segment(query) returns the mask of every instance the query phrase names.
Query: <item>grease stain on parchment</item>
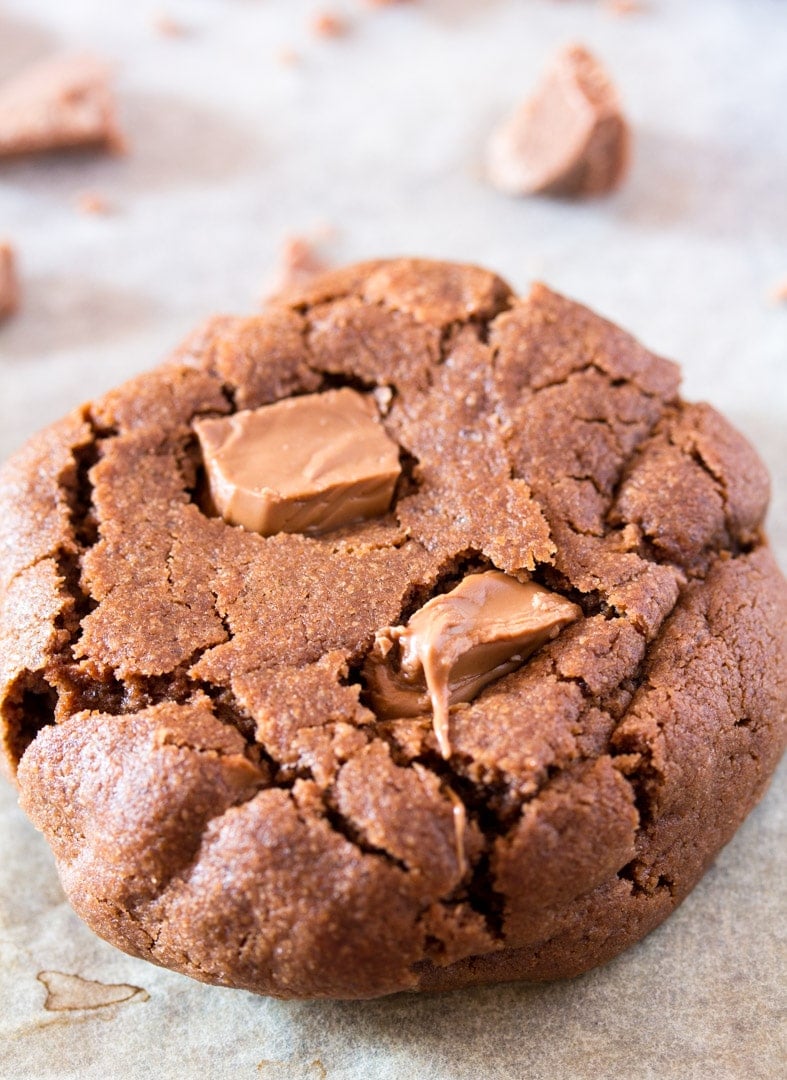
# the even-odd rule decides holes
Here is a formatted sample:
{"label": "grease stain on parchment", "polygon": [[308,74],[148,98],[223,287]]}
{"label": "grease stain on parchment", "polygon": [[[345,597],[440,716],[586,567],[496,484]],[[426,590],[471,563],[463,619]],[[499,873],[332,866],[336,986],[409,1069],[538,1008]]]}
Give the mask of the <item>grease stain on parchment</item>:
{"label": "grease stain on parchment", "polygon": [[47,996],[43,1006],[46,1010],[54,1012],[100,1009],[104,1007],[133,1001],[142,1002],[149,1000],[149,994],[145,989],[128,984],[105,984],[99,981],[85,979],[78,975],[52,971],[43,971],[38,973],[37,978],[47,990]]}
{"label": "grease stain on parchment", "polygon": [[278,1060],[264,1059],[257,1064],[257,1071],[267,1080],[327,1080],[328,1073],[320,1058],[316,1058],[306,1063],[301,1059]]}

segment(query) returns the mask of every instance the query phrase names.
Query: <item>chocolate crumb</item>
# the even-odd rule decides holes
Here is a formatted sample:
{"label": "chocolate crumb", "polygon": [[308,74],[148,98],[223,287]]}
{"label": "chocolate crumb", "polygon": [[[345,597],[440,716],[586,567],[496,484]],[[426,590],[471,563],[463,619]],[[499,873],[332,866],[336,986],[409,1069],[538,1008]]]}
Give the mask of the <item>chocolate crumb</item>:
{"label": "chocolate crumb", "polygon": [[107,215],[110,211],[110,206],[106,199],[102,196],[93,192],[85,192],[78,195],[76,199],[76,207],[82,213],[88,215]]}
{"label": "chocolate crumb", "polygon": [[295,66],[300,63],[301,59],[300,55],[297,51],[290,47],[283,47],[276,52],[276,61],[283,66]]}
{"label": "chocolate crumb", "polygon": [[156,32],[163,36],[175,38],[186,36],[188,32],[185,26],[181,23],[167,14],[160,13],[153,18],[153,25]]}
{"label": "chocolate crumb", "polygon": [[184,24],[181,23],[175,18],[162,12],[153,16],[153,29],[159,33],[165,38],[185,38],[189,32]]}
{"label": "chocolate crumb", "polygon": [[630,136],[616,89],[601,63],[582,45],[571,45],[558,53],[531,97],[498,126],[490,139],[487,156],[488,177],[494,186],[510,195],[545,194],[581,197],[607,193],[619,185],[627,168]]}
{"label": "chocolate crumb", "polygon": [[602,0],[602,7],[611,14],[617,16],[625,16],[643,13],[646,9],[645,5],[638,0]]}
{"label": "chocolate crumb", "polygon": [[0,157],[24,155],[63,149],[90,148],[119,152],[125,149],[125,142],[117,124],[114,94],[111,89],[109,68],[103,61],[88,55],[58,55],[36,64],[0,87]]}
{"label": "chocolate crumb", "polygon": [[15,313],[19,305],[19,288],[16,270],[16,260],[14,248],[8,242],[0,242],[0,322]]}
{"label": "chocolate crumb", "polygon": [[313,32],[316,36],[326,38],[335,38],[343,36],[348,32],[348,25],[346,21],[338,15],[328,12],[322,12],[314,16],[311,26]]}

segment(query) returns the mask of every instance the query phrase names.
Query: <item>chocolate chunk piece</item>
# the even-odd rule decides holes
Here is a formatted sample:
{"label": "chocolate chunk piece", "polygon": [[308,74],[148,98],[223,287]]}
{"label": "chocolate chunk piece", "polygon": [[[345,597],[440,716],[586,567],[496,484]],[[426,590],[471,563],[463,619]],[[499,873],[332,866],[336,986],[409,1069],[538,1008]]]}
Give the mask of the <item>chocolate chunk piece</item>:
{"label": "chocolate chunk piece", "polygon": [[114,96],[110,87],[108,66],[92,56],[56,56],[32,67],[0,87],[0,157],[21,155],[61,149],[95,147],[118,151],[123,149],[124,141],[116,121]]}
{"label": "chocolate chunk piece", "polygon": [[[434,728],[443,757],[450,758],[451,750],[448,735],[448,709],[451,704],[470,701],[488,684],[519,667],[524,660],[582,614],[578,606],[532,582],[523,583],[505,573],[490,571],[469,575],[450,592],[433,598],[414,614],[406,626],[388,627],[378,632],[366,668],[370,698],[377,714],[384,718],[413,717],[432,710]],[[389,662],[396,645],[399,658],[397,670]]]}
{"label": "chocolate chunk piece", "polygon": [[374,400],[345,388],[286,400],[225,418],[200,420],[194,426],[201,444],[213,503],[225,521],[268,536],[280,532],[318,533],[384,514],[388,510],[400,472],[399,447],[390,440],[379,421]]}
{"label": "chocolate chunk piece", "polygon": [[605,193],[615,188],[622,179],[628,163],[630,136],[616,89],[599,61],[584,46],[572,45],[558,53],[532,96],[512,113],[493,133],[488,146],[487,164],[490,181],[500,190],[515,195],[545,193],[554,195],[587,196]]}
{"label": "chocolate chunk piece", "polygon": [[13,247],[7,243],[0,242],[0,321],[10,316],[17,310],[19,302],[19,290],[15,264],[15,255]]}

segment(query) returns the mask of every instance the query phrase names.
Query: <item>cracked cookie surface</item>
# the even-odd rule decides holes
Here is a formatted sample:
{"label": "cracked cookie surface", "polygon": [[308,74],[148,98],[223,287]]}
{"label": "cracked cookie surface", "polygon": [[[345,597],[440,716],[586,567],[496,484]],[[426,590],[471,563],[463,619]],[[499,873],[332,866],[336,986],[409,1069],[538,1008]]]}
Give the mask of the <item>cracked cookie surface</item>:
{"label": "cracked cookie surface", "polygon": [[[83,407],[34,438],[4,467],[0,481],[0,738],[25,809],[55,851],[61,880],[76,910],[98,933],[127,951],[206,981],[287,997],[368,997],[406,989],[445,989],[485,980],[570,976],[612,957],[663,920],[687,894],[761,794],[784,746],[787,588],[761,533],[769,482],[756,453],[713,408],[681,401],[676,368],[603,319],[539,285],[518,299],[499,278],[475,267],[396,259],[330,273],[255,318],[214,318],[157,369]],[[374,396],[387,434],[401,449],[402,472],[389,513],[321,535],[257,535],[204,512],[204,474],[193,422],[341,386]],[[473,572],[493,569],[531,579],[580,606],[583,615],[519,667],[449,712],[450,757],[441,755],[430,716],[377,717],[364,687],[363,669],[378,630],[399,624]]]}

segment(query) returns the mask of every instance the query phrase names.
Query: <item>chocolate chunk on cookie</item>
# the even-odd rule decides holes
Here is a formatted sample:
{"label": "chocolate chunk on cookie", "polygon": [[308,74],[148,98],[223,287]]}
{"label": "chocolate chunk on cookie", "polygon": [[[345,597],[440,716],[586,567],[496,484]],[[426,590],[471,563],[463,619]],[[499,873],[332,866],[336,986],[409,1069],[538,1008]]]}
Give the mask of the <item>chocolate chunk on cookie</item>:
{"label": "chocolate chunk on cookie", "polygon": [[379,421],[375,399],[346,388],[291,399],[217,419],[204,419],[195,423],[208,478],[211,502],[228,524],[238,524],[267,536],[282,532],[318,533],[386,513],[400,474],[399,448],[385,433]]}
{"label": "chocolate chunk on cookie", "polygon": [[400,259],[350,267],[309,282],[253,318],[213,318],[159,367],[81,408],[29,441],[0,472],[0,743],[24,809],[51,844],[69,900],[92,928],[126,951],[202,980],[285,997],[370,997],[406,989],[445,989],[491,979],[568,977],[609,959],[662,921],[687,894],[763,792],[784,745],[787,588],[762,534],[769,480],[754,450],[713,409],[681,400],[676,368],[606,321],[539,284],[520,299],[496,276],[474,267]]}
{"label": "chocolate chunk on cookie", "polygon": [[[365,679],[376,714],[385,718],[406,717],[431,712],[436,737],[444,759],[452,756],[448,735],[449,705],[472,700],[484,687],[519,667],[530,654],[557,636],[561,629],[581,615],[580,607],[532,582],[522,582],[497,570],[467,575],[454,589],[427,602],[410,620],[408,626],[386,628],[375,634],[375,646],[366,661]],[[400,653],[395,669],[391,670],[390,655],[393,650]]]}

